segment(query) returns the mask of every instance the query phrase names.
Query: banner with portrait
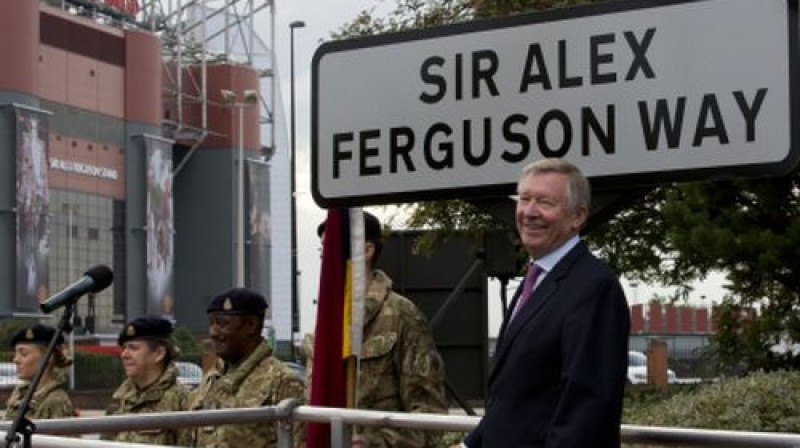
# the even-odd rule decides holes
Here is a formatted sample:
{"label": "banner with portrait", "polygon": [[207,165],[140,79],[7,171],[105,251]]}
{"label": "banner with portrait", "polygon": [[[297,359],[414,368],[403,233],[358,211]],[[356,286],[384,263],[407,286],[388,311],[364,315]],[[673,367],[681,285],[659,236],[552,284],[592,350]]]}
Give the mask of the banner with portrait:
{"label": "banner with portrait", "polygon": [[248,284],[253,289],[270,298],[270,263],[271,227],[269,193],[269,165],[263,162],[246,160],[246,172],[248,204],[248,217],[247,222],[248,230]]}
{"label": "banner with portrait", "polygon": [[173,289],[174,263],[174,222],[172,160],[172,142],[155,136],[145,136],[146,158],[146,202],[146,224],[147,232],[146,245],[147,267],[147,313],[161,315],[170,319],[174,313],[174,293]]}
{"label": "banner with portrait", "polygon": [[49,112],[17,106],[15,110],[16,128],[16,204],[17,210],[16,221],[16,286],[16,312],[37,311],[40,303],[46,301],[49,296],[48,260],[50,248],[50,214],[48,172]]}

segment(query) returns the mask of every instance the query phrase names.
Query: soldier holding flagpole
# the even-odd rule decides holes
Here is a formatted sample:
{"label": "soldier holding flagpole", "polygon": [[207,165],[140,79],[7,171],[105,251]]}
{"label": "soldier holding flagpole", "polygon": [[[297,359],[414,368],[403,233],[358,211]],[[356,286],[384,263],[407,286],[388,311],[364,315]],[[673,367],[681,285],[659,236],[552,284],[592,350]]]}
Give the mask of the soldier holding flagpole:
{"label": "soldier holding flagpole", "polygon": [[[329,211],[328,219],[318,227],[318,233],[323,239],[323,255],[313,367],[310,396],[312,405],[343,406],[374,410],[431,413],[447,413],[444,391],[444,367],[425,316],[411,301],[393,291],[391,277],[374,267],[383,247],[383,231],[379,220],[372,214],[358,210],[337,209]],[[352,438],[353,448],[415,448],[435,446],[440,434],[418,430],[377,427],[355,427]],[[309,425],[308,448],[329,446],[330,437],[324,425]],[[337,381],[346,383],[344,402],[336,402]],[[342,316],[338,334],[344,334],[335,342],[334,314]],[[337,369],[348,374],[338,375],[330,370]]]}

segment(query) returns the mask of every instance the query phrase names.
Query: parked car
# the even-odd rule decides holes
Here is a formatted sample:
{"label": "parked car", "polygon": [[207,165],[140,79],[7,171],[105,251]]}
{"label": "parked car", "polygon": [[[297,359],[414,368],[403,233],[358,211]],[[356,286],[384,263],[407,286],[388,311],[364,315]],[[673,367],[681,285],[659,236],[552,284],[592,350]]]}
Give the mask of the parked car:
{"label": "parked car", "polygon": [[177,361],[175,363],[178,370],[178,376],[177,381],[182,384],[191,389],[197,387],[202,379],[204,374],[202,368],[198,365],[191,362]]}
{"label": "parked car", "polygon": [[[634,351],[632,350],[628,352],[628,359],[627,380],[629,384],[647,384],[647,356],[643,353],[639,351]],[[667,382],[670,384],[677,383],[677,378],[675,372],[671,369],[667,369]]]}
{"label": "parked car", "polygon": [[11,362],[0,362],[0,389],[13,389],[14,387],[22,382],[17,375],[17,368],[15,364]]}

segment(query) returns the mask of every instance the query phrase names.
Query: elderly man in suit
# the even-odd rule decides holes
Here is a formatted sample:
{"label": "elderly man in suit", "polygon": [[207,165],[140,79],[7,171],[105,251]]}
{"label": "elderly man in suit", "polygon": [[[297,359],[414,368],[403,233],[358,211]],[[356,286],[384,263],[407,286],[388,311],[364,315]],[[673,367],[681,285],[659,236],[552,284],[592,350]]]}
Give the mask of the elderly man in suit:
{"label": "elderly man in suit", "polygon": [[524,282],[517,291],[501,327],[489,379],[488,398],[485,414],[477,428],[470,433],[462,445],[471,448],[520,448],[524,447],[573,448],[607,448],[620,446],[620,424],[627,363],[627,350],[630,322],[626,300],[621,285],[612,270],[592,254],[578,235],[589,213],[591,195],[588,181],[574,165],[559,159],[543,159],[525,167],[518,185],[516,224],[522,242],[530,256],[530,264]]}

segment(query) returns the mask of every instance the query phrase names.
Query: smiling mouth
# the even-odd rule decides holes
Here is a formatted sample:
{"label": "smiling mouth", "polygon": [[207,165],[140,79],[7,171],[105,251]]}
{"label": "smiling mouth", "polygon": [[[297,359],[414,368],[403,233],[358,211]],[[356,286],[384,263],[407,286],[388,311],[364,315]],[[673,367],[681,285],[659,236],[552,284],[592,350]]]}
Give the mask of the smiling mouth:
{"label": "smiling mouth", "polygon": [[527,225],[522,229],[527,233],[536,233],[544,231],[546,227],[539,225]]}

